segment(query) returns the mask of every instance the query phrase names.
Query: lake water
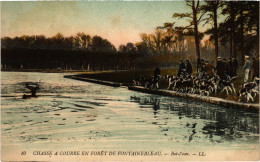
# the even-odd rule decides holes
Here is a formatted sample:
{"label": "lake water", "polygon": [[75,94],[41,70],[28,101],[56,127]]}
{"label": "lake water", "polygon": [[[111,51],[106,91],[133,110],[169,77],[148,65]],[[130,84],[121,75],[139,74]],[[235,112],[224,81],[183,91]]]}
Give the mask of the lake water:
{"label": "lake water", "polygon": [[[8,153],[9,150],[45,150],[115,150],[130,151],[128,150],[159,151],[166,153],[173,151],[186,151],[196,154],[196,150],[201,149],[205,151],[231,150],[254,150],[259,149],[259,113],[238,109],[233,109],[196,101],[179,98],[169,97],[147,94],[131,91],[126,88],[117,88],[85,82],[63,78],[65,74],[57,73],[34,73],[12,72],[1,72],[1,121],[2,143],[2,153]],[[22,95],[29,92],[25,87],[26,82],[38,83],[40,87],[37,98],[22,99]]]}

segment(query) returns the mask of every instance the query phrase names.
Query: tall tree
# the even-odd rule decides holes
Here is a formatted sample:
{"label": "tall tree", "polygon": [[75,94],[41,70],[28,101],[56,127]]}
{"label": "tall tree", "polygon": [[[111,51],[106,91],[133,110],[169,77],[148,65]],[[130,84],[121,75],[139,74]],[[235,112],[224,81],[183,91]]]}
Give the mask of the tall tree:
{"label": "tall tree", "polygon": [[166,29],[163,36],[162,41],[163,46],[169,51],[174,52],[178,52],[182,53],[184,49],[185,43],[184,44],[185,38],[185,36],[190,36],[194,34],[192,33],[190,33],[189,30],[186,30],[182,28],[176,27],[174,26],[175,22],[171,23],[168,22],[166,23],[163,24],[165,25],[157,27],[157,29]]}
{"label": "tall tree", "polygon": [[223,2],[225,7],[224,8],[222,11],[222,14],[226,16],[226,18],[225,22],[228,24],[230,32],[230,57],[235,56],[233,57],[237,57],[236,45],[235,34],[236,27],[235,20],[237,13],[237,7],[236,9],[237,2],[231,1],[227,1]]}
{"label": "tall tree", "polygon": [[259,37],[256,35],[259,35],[259,2],[249,2],[245,1],[235,2],[228,2],[226,1],[222,3],[226,4],[225,5],[224,10],[223,8],[222,13],[226,18],[223,23],[220,24],[221,30],[218,31],[220,31],[221,39],[225,41],[229,41],[230,47],[230,57],[233,56],[239,56],[237,55],[237,51],[239,48],[241,59],[242,57],[241,62],[243,65],[244,61],[244,57],[245,53],[249,53],[253,51],[254,50],[256,50],[256,55],[258,55],[259,51]]}
{"label": "tall tree", "polygon": [[141,37],[143,46],[145,46],[147,49],[147,53],[150,54],[154,54],[155,52],[155,50],[153,40],[153,34],[149,34],[141,33],[140,36]]}
{"label": "tall tree", "polygon": [[102,38],[103,37],[98,36],[94,36],[92,39],[92,41],[90,45],[90,47],[91,51],[96,52],[116,52],[116,48],[107,40]]}
{"label": "tall tree", "polygon": [[213,35],[214,39],[215,49],[215,61],[217,61],[218,53],[219,49],[218,42],[218,21],[217,23],[218,18],[218,14],[217,12],[219,8],[223,6],[223,2],[221,1],[212,1],[206,0],[204,5],[202,7],[202,12],[207,13],[208,13],[206,18],[202,19],[205,20],[205,24],[210,23],[208,22],[213,21],[213,33],[210,34]]}
{"label": "tall tree", "polygon": [[64,45],[66,47],[64,48],[71,49],[73,48],[73,44],[74,40],[73,36],[69,36],[71,37],[66,37],[64,41]]}
{"label": "tall tree", "polygon": [[245,22],[248,16],[247,14],[248,12],[246,11],[247,9],[246,5],[248,5],[247,2],[239,1],[241,2],[237,2],[237,5],[240,6],[236,9],[238,10],[237,13],[238,14],[237,17],[237,21],[239,25],[239,32],[238,30],[239,36],[239,45],[240,43],[239,47],[241,48],[239,48],[241,52],[241,55],[242,59],[241,60],[243,65],[244,63],[244,59],[243,59],[245,56],[245,51],[244,40],[245,26]]}
{"label": "tall tree", "polygon": [[129,53],[130,57],[130,69],[133,70],[134,55],[136,52],[136,48],[133,43],[130,43],[130,42],[126,44],[126,51],[128,55]]}
{"label": "tall tree", "polygon": [[64,36],[60,33],[58,32],[56,35],[51,38],[52,44],[54,49],[55,48],[59,48],[60,49],[64,47]]}
{"label": "tall tree", "polygon": [[256,47],[256,54],[255,52],[256,57],[259,57],[259,2],[255,1],[249,1],[251,2],[246,2],[248,3],[247,8],[248,6],[248,17],[247,21],[248,31],[254,35],[255,35],[255,39],[254,44],[256,45],[255,49]]}
{"label": "tall tree", "polygon": [[202,20],[202,18],[205,13],[201,13],[201,10],[200,1],[190,0],[192,1],[186,1],[186,5],[193,11],[190,13],[175,13],[172,17],[180,19],[185,18],[188,20],[189,24],[190,25],[178,27],[184,29],[193,30],[193,35],[195,40],[196,54],[197,59],[197,63],[199,63],[200,57],[200,42],[199,35],[198,26]]}
{"label": "tall tree", "polygon": [[40,36],[36,36],[36,44],[38,47],[39,48],[44,49],[42,48],[46,48],[46,37],[43,35],[38,35]]}
{"label": "tall tree", "polygon": [[1,48],[8,48],[12,47],[13,43],[13,40],[9,37],[5,37],[1,38]]}
{"label": "tall tree", "polygon": [[164,34],[162,30],[158,29],[154,32],[156,33],[152,35],[153,40],[155,48],[159,53],[160,54],[161,54],[162,44],[163,44],[162,40],[163,38],[163,34]]}
{"label": "tall tree", "polygon": [[121,44],[118,49],[118,51],[122,53],[126,53],[126,46]]}
{"label": "tall tree", "polygon": [[80,46],[81,47],[85,50],[89,44],[91,39],[91,37],[90,36],[85,34],[86,33],[80,32],[76,34],[76,41],[78,41],[78,43]]}
{"label": "tall tree", "polygon": [[135,43],[137,53],[140,54],[144,55],[147,54],[148,54],[148,48],[145,44],[144,42],[139,42]]}

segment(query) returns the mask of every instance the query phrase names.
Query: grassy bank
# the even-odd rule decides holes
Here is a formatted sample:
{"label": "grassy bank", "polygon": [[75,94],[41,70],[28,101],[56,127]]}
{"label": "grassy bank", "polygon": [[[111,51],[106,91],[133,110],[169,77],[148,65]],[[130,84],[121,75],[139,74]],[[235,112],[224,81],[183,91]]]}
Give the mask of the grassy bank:
{"label": "grassy bank", "polygon": [[[153,70],[144,70],[140,71],[130,71],[106,72],[88,73],[83,73],[78,76],[83,77],[95,79],[109,81],[120,83],[127,84],[131,83],[133,78],[144,77],[148,78],[152,78],[153,76]],[[167,75],[177,75],[177,70],[175,69],[161,69],[161,76],[163,77]],[[167,88],[167,80],[163,78],[162,79],[161,84],[162,88]]]}
{"label": "grassy bank", "polygon": [[[81,77],[86,78],[90,78],[100,80],[110,81],[120,83],[126,84],[131,83],[132,79],[135,78],[142,76],[149,78],[153,77],[153,70],[144,70],[142,71],[125,71],[111,72],[107,72],[87,73],[82,73],[78,75]],[[239,99],[238,94],[242,84],[243,84],[244,74],[242,71],[242,69],[239,69],[238,72],[238,78],[234,81],[234,85],[237,93],[236,95],[231,94],[227,95],[224,93],[213,94],[212,96],[215,97],[223,98],[225,99],[237,101]],[[167,88],[168,84],[166,79],[163,77],[167,75],[172,75],[176,76],[177,74],[177,69],[161,69],[161,74],[162,78],[160,84],[161,87],[159,87],[163,89]],[[258,97],[255,102],[256,103],[260,102],[259,101]],[[195,68],[194,71],[195,73]]]}

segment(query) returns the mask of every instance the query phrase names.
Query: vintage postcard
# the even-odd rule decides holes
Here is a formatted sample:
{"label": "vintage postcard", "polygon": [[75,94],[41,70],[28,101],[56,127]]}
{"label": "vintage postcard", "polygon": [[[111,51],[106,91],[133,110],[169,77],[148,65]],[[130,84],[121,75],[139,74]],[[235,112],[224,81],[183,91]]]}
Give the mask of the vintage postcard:
{"label": "vintage postcard", "polygon": [[188,1],[21,1],[17,2],[7,1],[1,2],[1,161],[259,161],[259,11],[259,1]]}

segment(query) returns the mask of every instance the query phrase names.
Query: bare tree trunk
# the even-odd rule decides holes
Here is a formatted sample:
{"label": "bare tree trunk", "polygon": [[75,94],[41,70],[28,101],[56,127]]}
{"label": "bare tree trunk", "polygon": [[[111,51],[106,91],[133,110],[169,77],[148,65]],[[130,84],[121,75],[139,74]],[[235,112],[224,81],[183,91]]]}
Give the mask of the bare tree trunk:
{"label": "bare tree trunk", "polygon": [[257,36],[257,41],[256,54],[256,58],[259,58],[259,19],[257,22],[257,33],[256,38]]}
{"label": "bare tree trunk", "polygon": [[214,10],[214,34],[215,48],[215,61],[217,64],[218,50],[218,31],[217,16],[217,6]]}
{"label": "bare tree trunk", "polygon": [[241,39],[240,37],[241,41],[240,39],[241,43],[241,50],[242,62],[242,66],[244,63],[244,59],[245,55],[244,50],[244,35],[243,37],[244,31],[243,32],[244,28],[244,26],[243,22],[244,24],[243,10],[240,10],[240,14],[241,18],[240,27],[241,25],[240,29]]}
{"label": "bare tree trunk", "polygon": [[198,30],[197,19],[197,15],[196,11],[197,12],[195,8],[195,3],[193,0],[192,2],[193,17],[194,29],[194,36],[195,40],[196,54],[197,60],[200,59],[200,52],[199,43],[200,45],[198,34]]}
{"label": "bare tree trunk", "polygon": [[118,71],[119,67],[119,55],[120,54],[116,53],[116,71]]}
{"label": "bare tree trunk", "polygon": [[130,53],[130,70],[132,70],[133,66],[133,53]]}
{"label": "bare tree trunk", "polygon": [[231,58],[233,54],[232,50],[233,50],[232,44],[233,46],[232,41],[233,43],[232,38],[232,34],[230,32],[230,56]]}
{"label": "bare tree trunk", "polygon": [[[234,9],[234,5],[232,5],[231,8],[231,29],[232,43],[232,56],[236,57],[237,55],[236,49],[235,34],[235,16]],[[232,4],[235,2],[229,2]]]}

